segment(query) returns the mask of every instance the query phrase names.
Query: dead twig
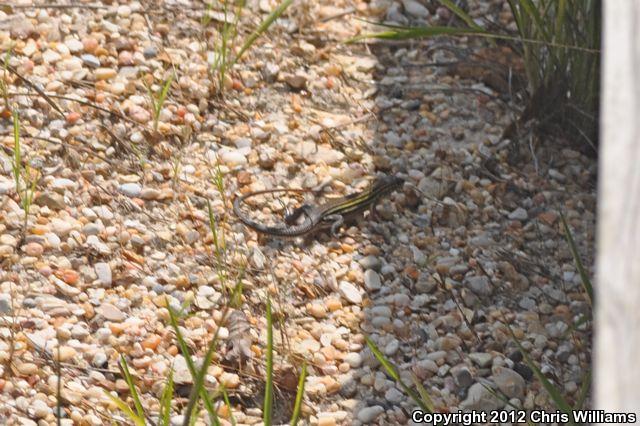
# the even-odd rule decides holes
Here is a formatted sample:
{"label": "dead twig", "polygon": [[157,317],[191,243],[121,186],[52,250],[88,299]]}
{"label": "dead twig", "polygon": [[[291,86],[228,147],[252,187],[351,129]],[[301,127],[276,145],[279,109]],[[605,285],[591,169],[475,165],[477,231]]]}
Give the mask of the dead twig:
{"label": "dead twig", "polygon": [[13,74],[21,81],[28,86],[34,90],[56,111],[57,111],[64,119],[65,115],[58,105],[52,100],[50,95],[48,95],[34,84],[24,77],[18,73],[16,69],[12,65],[7,64],[6,68]]}
{"label": "dead twig", "polygon": [[66,9],[71,8],[94,9],[108,9],[109,7],[105,5],[95,4],[83,4],[77,3],[79,4],[32,4],[28,5],[16,4],[7,4],[2,6],[2,8],[15,9]]}

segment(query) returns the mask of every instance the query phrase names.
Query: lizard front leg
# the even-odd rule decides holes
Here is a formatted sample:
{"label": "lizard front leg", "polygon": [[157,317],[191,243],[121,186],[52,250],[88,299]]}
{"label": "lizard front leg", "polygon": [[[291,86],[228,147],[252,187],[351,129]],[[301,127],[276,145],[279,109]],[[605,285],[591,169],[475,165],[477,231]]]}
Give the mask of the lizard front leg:
{"label": "lizard front leg", "polygon": [[338,214],[333,214],[325,217],[324,220],[331,222],[333,222],[331,226],[331,234],[333,237],[337,237],[339,228],[344,224],[344,219],[342,215]]}

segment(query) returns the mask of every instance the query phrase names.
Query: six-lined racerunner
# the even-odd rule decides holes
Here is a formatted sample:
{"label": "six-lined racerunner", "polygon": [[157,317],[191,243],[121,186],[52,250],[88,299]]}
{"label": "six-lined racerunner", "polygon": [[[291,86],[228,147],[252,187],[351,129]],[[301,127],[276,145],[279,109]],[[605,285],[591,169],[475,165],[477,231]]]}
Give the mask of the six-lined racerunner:
{"label": "six-lined racerunner", "polygon": [[[258,223],[242,215],[240,205],[248,198],[262,194],[282,192],[305,192],[305,190],[287,189],[275,189],[258,191],[246,194],[235,199],[233,205],[234,212],[243,223],[258,232],[280,237],[297,237],[312,234],[323,229],[330,228],[332,235],[336,235],[338,230],[346,220],[368,209],[374,209],[379,199],[400,188],[405,181],[401,178],[387,175],[377,178],[369,188],[361,192],[352,194],[317,206],[305,204],[298,208],[285,218],[285,226],[269,226]],[[302,223],[296,224],[300,217],[304,217]]]}

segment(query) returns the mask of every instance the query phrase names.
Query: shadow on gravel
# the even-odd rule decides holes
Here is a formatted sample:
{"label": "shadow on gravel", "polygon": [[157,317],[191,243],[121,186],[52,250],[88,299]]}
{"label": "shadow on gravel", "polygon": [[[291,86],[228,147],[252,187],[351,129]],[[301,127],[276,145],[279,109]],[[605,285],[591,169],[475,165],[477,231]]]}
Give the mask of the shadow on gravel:
{"label": "shadow on gravel", "polygon": [[[491,65],[491,54],[486,49],[478,60],[479,45],[472,48],[465,41],[439,40],[373,43],[370,47],[378,62],[374,72],[376,120],[371,122],[376,172],[398,174],[420,189],[421,195],[409,188],[395,194],[395,201],[383,201],[381,219],[367,222],[370,229],[380,227],[382,236],[372,233],[369,253],[361,253],[366,295],[370,300],[360,327],[397,368],[404,382],[414,389],[414,377],[426,389],[437,411],[498,410],[512,405],[529,409],[556,409],[533,375],[509,334],[512,328],[538,366],[546,367],[551,380],[563,384],[569,402],[577,398],[591,354],[577,349],[590,344],[590,326],[579,331],[570,327],[576,315],[589,314],[588,304],[574,293],[580,291],[579,280],[558,223],[559,212],[575,207],[587,216],[573,222],[580,228],[580,240],[592,248],[595,205],[593,164],[576,152],[556,146],[533,146],[523,141],[502,140],[503,131],[518,114],[510,100],[505,73]],[[407,424],[416,405],[385,371],[369,349],[362,350],[362,366],[353,376],[364,390],[353,414],[360,423]],[[578,176],[571,191],[563,185],[571,172]],[[567,332],[576,340],[566,342]]]}

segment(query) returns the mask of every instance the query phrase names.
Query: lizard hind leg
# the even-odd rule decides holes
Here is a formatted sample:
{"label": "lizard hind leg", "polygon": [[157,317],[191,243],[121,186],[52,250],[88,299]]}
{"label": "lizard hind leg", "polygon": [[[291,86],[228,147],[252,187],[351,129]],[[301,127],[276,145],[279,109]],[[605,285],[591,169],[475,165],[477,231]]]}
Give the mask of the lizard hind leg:
{"label": "lizard hind leg", "polygon": [[306,203],[295,209],[290,213],[284,216],[284,220],[287,225],[292,225],[298,222],[299,218],[304,215],[306,218],[310,218],[310,213],[313,208],[311,204]]}

